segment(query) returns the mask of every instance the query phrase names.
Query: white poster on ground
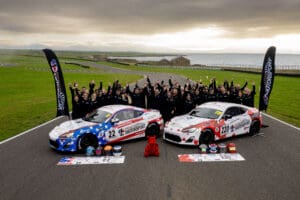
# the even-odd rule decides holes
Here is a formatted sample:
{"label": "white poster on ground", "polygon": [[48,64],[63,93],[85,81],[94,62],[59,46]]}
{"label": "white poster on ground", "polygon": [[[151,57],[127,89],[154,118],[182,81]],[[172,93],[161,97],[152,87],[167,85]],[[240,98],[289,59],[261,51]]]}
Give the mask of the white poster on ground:
{"label": "white poster on ground", "polygon": [[226,153],[224,154],[184,154],[178,155],[179,162],[211,162],[228,161],[243,161],[245,160],[243,156],[242,156],[238,153]]}
{"label": "white poster on ground", "polygon": [[120,164],[124,163],[125,159],[125,156],[104,156],[98,157],[94,156],[96,157],[65,157],[60,160],[57,164],[58,165],[82,165],[99,164]]}

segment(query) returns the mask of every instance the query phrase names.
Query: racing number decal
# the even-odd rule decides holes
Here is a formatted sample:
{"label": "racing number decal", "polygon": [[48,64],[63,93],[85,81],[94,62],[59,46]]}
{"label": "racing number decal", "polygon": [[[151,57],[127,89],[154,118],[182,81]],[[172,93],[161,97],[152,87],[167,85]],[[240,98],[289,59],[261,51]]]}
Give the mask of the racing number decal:
{"label": "racing number decal", "polygon": [[109,131],[108,134],[109,138],[117,136],[115,134],[115,130],[113,129]]}
{"label": "racing number decal", "polygon": [[221,129],[220,134],[223,135],[228,134],[234,132],[235,129],[234,125],[229,126],[231,125],[225,125],[221,127]]}
{"label": "racing number decal", "polygon": [[229,132],[229,125],[225,125],[221,127],[221,129],[220,134],[223,135]]}

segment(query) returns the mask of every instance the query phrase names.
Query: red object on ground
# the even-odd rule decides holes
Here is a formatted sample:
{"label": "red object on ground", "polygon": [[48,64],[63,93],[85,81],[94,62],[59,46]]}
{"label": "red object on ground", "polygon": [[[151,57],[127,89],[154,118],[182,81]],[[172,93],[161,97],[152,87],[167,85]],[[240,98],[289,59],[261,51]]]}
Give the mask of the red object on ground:
{"label": "red object on ground", "polygon": [[159,148],[157,143],[156,142],[156,136],[148,136],[148,139],[147,144],[145,148],[144,155],[145,157],[152,156],[159,156]]}
{"label": "red object on ground", "polygon": [[237,153],[236,146],[234,143],[229,143],[227,146],[227,152],[230,153]]}

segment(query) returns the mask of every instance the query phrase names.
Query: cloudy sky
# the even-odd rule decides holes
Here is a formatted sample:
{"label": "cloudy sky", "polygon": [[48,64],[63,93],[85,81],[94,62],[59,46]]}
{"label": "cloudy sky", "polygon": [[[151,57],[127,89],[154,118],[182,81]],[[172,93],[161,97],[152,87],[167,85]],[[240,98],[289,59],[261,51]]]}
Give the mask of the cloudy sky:
{"label": "cloudy sky", "polygon": [[300,53],[300,0],[294,0],[0,0],[0,48],[38,48],[49,47],[55,49],[93,50],[104,51],[135,51],[168,52],[203,52],[207,53],[224,52],[263,53],[270,45],[276,45],[279,53]]}

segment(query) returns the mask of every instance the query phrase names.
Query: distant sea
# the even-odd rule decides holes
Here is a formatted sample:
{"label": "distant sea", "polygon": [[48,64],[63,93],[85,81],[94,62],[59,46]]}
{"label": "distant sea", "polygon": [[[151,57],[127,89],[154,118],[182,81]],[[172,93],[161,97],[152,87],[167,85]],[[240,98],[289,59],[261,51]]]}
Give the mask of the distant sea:
{"label": "distant sea", "polygon": [[[238,67],[261,68],[264,58],[264,54],[186,54],[183,56],[190,60],[192,65],[196,64],[200,64],[210,66],[215,66]],[[300,70],[300,54],[276,54],[275,62],[277,69],[296,69]],[[113,58],[128,58],[135,59],[139,61],[158,61],[165,58],[169,60],[174,58],[177,56],[156,56],[154,57],[110,57]]]}

